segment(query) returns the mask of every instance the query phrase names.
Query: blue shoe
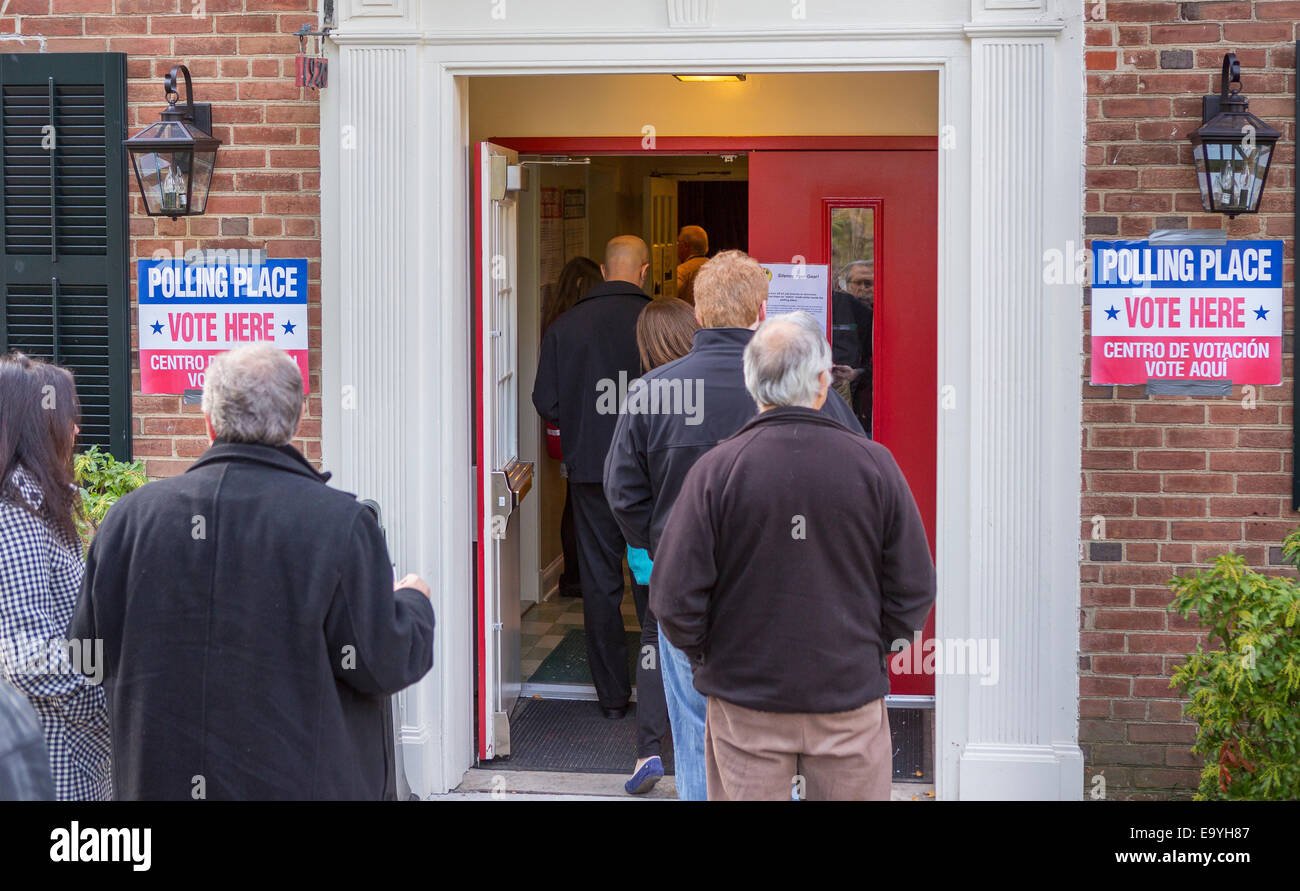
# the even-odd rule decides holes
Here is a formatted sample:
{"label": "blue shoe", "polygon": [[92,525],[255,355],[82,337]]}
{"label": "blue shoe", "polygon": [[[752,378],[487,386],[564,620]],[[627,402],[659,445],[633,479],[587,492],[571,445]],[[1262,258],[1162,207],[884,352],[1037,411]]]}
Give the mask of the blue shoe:
{"label": "blue shoe", "polygon": [[640,794],[650,791],[665,774],[660,756],[652,756],[625,784],[625,791],[630,794]]}

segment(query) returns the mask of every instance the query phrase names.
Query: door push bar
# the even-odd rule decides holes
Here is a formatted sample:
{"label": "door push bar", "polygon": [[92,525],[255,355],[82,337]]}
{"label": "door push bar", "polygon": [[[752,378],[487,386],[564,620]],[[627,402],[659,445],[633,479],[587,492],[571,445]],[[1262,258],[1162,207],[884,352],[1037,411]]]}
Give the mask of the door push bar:
{"label": "door push bar", "polygon": [[534,462],[522,462],[514,459],[504,470],[495,470],[491,472],[491,512],[494,517],[508,518],[531,489],[534,471]]}

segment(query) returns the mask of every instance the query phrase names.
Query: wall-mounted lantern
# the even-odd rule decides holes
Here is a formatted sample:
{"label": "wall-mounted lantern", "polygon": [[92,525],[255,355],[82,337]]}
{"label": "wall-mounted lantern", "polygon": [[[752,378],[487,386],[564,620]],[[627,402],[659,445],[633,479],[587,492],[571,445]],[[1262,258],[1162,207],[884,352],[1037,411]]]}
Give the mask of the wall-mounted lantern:
{"label": "wall-mounted lantern", "polygon": [[1191,135],[1198,182],[1204,210],[1234,217],[1240,214],[1257,212],[1276,142],[1282,134],[1248,111],[1248,100],[1241,94],[1240,65],[1234,53],[1224,55],[1220,94],[1203,97],[1203,126]]}
{"label": "wall-mounted lantern", "polygon": [[[177,65],[163,78],[168,108],[161,113],[159,121],[124,142],[149,216],[165,216],[175,219],[182,216],[200,215],[205,212],[219,141],[211,136],[211,104],[193,102],[191,76],[185,65]],[[176,78],[178,71],[185,77],[186,103],[177,107]]]}

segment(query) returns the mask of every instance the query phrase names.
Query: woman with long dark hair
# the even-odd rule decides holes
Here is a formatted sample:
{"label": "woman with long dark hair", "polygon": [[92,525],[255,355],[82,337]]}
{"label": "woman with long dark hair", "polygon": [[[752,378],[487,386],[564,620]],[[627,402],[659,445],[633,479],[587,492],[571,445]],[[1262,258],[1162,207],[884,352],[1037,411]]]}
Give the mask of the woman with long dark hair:
{"label": "woman with long dark hair", "polygon": [[65,639],[84,573],[84,555],[76,524],[80,505],[72,464],[79,419],[79,404],[72,375],[67,370],[17,353],[0,356],[0,658],[7,680],[30,700],[42,723],[58,800],[105,800],[112,797],[110,748],[105,693],[88,675],[103,675],[102,652],[92,641],[70,642]]}
{"label": "woman with long dark hair", "polygon": [[598,264],[589,258],[579,255],[567,262],[561,271],[550,300],[544,312],[541,329],[543,333],[558,316],[569,309],[587,294],[593,286],[602,282],[603,278]]}
{"label": "woman with long dark hair", "polygon": [[[571,308],[588,293],[593,286],[603,281],[599,265],[587,257],[580,256],[572,259],[563,267],[551,298],[543,315],[542,334],[564,312]],[[581,597],[582,593],[578,563],[576,535],[571,504],[566,483],[565,499],[561,517],[561,541],[563,557],[563,570],[558,582],[560,596]],[[548,422],[546,428],[548,451],[553,457],[562,458],[559,452],[559,428]]]}

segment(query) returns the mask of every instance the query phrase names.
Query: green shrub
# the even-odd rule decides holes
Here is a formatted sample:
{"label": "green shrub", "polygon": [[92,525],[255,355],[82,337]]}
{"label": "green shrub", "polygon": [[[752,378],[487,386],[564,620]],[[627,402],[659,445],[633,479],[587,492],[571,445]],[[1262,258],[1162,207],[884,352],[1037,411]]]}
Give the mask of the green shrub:
{"label": "green shrub", "polygon": [[110,453],[100,451],[98,445],[90,448],[74,457],[75,478],[81,495],[83,516],[79,519],[79,529],[83,541],[88,545],[110,507],[122,496],[143,486],[147,481],[142,459],[128,463],[117,461]]}
{"label": "green shrub", "polygon": [[[1184,713],[1199,722],[1193,752],[1206,758],[1196,799],[1300,799],[1300,585],[1288,578],[1266,576],[1249,569],[1240,555],[1219,555],[1211,569],[1169,582],[1176,596],[1169,608],[1186,618],[1194,612],[1211,632],[1210,643],[1224,646],[1207,652],[1202,646],[1174,671],[1170,684],[1190,698]],[[1286,538],[1282,551],[1289,562],[1300,565],[1300,532],[1299,528]]]}

